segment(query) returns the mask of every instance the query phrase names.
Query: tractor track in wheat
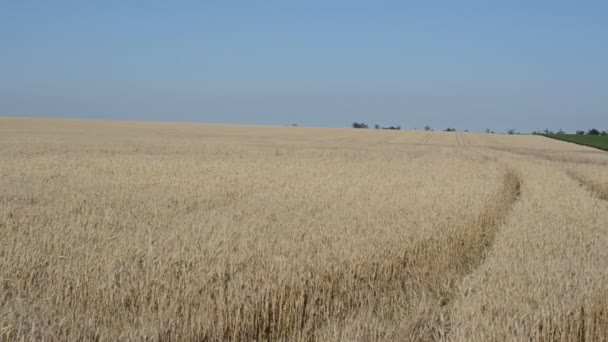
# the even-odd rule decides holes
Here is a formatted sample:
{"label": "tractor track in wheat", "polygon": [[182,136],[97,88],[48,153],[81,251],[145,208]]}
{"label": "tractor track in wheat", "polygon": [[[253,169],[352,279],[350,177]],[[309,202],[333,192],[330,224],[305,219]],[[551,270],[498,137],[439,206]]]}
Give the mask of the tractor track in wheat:
{"label": "tractor track in wheat", "polygon": [[600,199],[608,201],[608,184],[597,181],[580,173],[570,170],[567,171],[568,176],[585,188],[590,192],[592,196]]}
{"label": "tractor track in wheat", "polygon": [[[234,307],[226,304],[227,299],[218,301],[216,312],[228,318],[224,329],[215,336],[223,340],[279,340],[297,336],[313,336],[330,320],[343,320],[362,305],[361,301],[378,301],[374,294],[368,292],[369,287],[377,290],[373,293],[380,294],[397,291],[401,296],[412,297],[409,301],[414,304],[414,297],[424,293],[426,297],[434,298],[436,311],[432,320],[416,322],[413,334],[419,340],[438,340],[446,338],[449,333],[449,309],[459,281],[478,267],[491,247],[500,224],[508,215],[513,204],[521,194],[521,177],[515,172],[510,170],[504,175],[502,189],[490,203],[481,211],[474,222],[465,222],[450,234],[435,236],[407,249],[402,256],[360,264],[356,268],[334,269],[329,273],[312,272],[297,282],[281,287],[278,291],[265,294],[260,301],[250,305]],[[409,310],[416,311],[415,306]]]}

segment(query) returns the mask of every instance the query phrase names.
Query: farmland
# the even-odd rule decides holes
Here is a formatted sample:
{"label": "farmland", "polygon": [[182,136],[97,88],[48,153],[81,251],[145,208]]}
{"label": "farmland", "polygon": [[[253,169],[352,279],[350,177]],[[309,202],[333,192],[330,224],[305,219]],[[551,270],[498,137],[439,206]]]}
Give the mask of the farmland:
{"label": "farmland", "polygon": [[565,134],[552,134],[550,135],[546,135],[547,137],[560,140],[582,145],[597,148],[603,150],[608,151],[608,136],[594,135]]}
{"label": "farmland", "polygon": [[608,155],[602,151],[539,136],[513,136],[454,132],[398,131],[44,119],[0,118],[0,340],[299,340],[303,341],[504,340],[608,340]]}

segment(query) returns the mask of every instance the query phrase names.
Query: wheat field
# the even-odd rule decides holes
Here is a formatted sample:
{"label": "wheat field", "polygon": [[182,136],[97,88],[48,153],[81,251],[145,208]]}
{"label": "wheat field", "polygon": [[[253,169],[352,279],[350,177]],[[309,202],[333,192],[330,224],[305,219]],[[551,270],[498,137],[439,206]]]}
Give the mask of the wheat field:
{"label": "wheat field", "polygon": [[511,136],[453,132],[394,131],[50,119],[0,118],[0,340],[303,341],[460,341],[523,340],[607,341],[608,335],[608,155],[598,150],[536,136]]}

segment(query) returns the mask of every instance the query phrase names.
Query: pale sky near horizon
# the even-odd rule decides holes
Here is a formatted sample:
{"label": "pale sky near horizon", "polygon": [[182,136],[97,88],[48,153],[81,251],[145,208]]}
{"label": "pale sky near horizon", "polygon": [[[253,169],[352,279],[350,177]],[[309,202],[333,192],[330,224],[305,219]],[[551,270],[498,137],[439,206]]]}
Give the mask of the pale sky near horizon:
{"label": "pale sky near horizon", "polygon": [[506,131],[513,128],[523,132],[547,128],[571,130],[592,128],[608,129],[608,1],[458,1],[62,1],[0,1],[0,116],[41,116],[236,123],[345,127],[356,121],[411,129],[424,127]]}

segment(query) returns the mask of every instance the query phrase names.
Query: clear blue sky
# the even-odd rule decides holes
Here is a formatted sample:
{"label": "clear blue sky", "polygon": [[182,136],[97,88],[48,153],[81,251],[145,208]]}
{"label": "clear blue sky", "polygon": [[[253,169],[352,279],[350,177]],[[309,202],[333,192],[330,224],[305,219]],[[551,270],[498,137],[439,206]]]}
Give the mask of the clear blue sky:
{"label": "clear blue sky", "polygon": [[180,1],[56,1],[0,0],[0,115],[86,117],[142,120],[198,121],[255,124],[298,124],[317,126],[348,126],[353,120],[419,129],[428,124],[438,129],[449,127],[474,130],[515,128],[524,132],[544,128],[572,130],[593,127],[608,129],[608,1],[446,1]]}

